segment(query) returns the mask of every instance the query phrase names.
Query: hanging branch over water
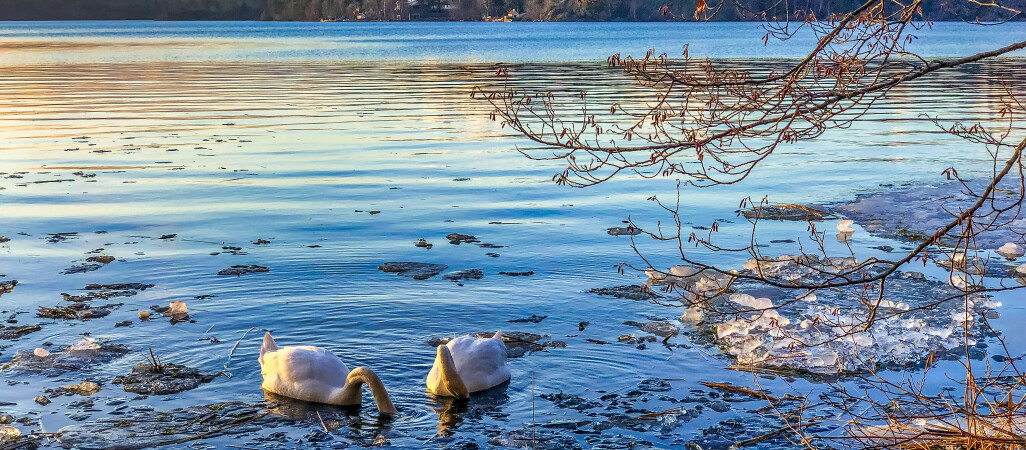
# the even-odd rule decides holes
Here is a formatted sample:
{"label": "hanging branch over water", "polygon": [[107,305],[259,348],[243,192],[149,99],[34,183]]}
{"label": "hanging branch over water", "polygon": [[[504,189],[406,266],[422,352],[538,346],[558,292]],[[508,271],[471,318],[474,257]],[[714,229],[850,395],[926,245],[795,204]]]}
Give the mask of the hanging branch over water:
{"label": "hanging branch over water", "polygon": [[[903,446],[960,445],[970,448],[1000,448],[1024,444],[1020,436],[1026,432],[1026,377],[1014,364],[1021,357],[1011,354],[989,322],[973,323],[991,295],[1023,288],[1026,271],[995,283],[984,282],[988,261],[978,239],[1001,231],[1025,245],[1024,233],[1010,228],[1021,216],[1026,190],[1026,134],[1016,121],[1026,115],[1026,104],[1008,84],[993,113],[1005,120],[1001,127],[957,123],[948,127],[934,117],[926,117],[949,134],[985,148],[994,164],[987,180],[964,179],[953,166],[942,173],[967,201],[960,209],[946,211],[951,217],[897,258],[858,258],[843,230],[837,237],[847,250],[840,258],[827,252],[826,235],[810,217],[807,237],[796,255],[766,256],[757,241],[757,228],[770,204],[750,197],[740,202],[738,214],[748,220],[752,229],[744,246],[724,246],[713,241],[719,230],[715,222],[706,235],[683,232],[680,189],[737,184],[745,179],[781,146],[815,140],[828,131],[844,129],[865,117],[892,90],[968,64],[982,63],[1026,48],[1026,40],[962,57],[930,60],[913,52],[917,31],[932,26],[923,15],[924,0],[898,1],[867,0],[848,13],[823,19],[780,0],[769,8],[793,11],[784,20],[767,20],[763,40],[791,41],[802,34],[815,36],[815,45],[799,60],[760,70],[724,67],[733,63],[691,59],[687,45],[679,61],[650,51],[642,58],[611,56],[607,67],[624,72],[653,99],[595,108],[584,91],[569,99],[555,93],[518,90],[505,67],[495,72],[504,82],[500,88],[473,91],[493,106],[492,118],[539,145],[521,152],[531,158],[562,161],[566,168],[552,178],[557,184],[580,188],[599,184],[625,173],[647,178],[679,178],[676,203],[649,198],[673,218],[671,230],[645,231],[630,221],[631,244],[644,266],[624,263],[619,267],[645,271],[667,293],[651,302],[686,309],[681,321],[714,321],[714,335],[734,352],[737,369],[759,371],[796,358],[808,367],[837,366],[839,372],[856,372],[871,388],[859,394],[838,386],[838,397],[824,402],[843,412],[844,442],[858,446]],[[952,305],[962,310],[957,333],[964,354],[957,358],[965,368],[962,396],[937,396],[925,391],[923,382],[879,376],[877,355],[863,350],[872,344],[877,324],[906,320]],[[949,270],[946,290],[912,305],[886,300],[901,272],[914,263],[936,261]],[[978,334],[998,338],[1005,355],[1003,368],[986,368],[992,381],[982,382],[973,369],[972,354]],[[816,293],[853,298],[856,305],[805,313],[800,327],[793,327],[777,310],[815,303]],[[659,271],[637,247],[640,236],[674,245],[682,265]],[[809,430],[804,412],[816,405],[801,404],[796,411],[778,413],[799,444],[808,446],[821,437]],[[967,0],[973,11],[987,10],[996,26],[1020,16],[1020,10],[998,2]],[[756,284],[801,294],[777,303],[737,293]],[[710,253],[744,254],[750,258],[742,270],[705,261]],[[694,19],[707,20],[729,4],[725,0],[713,6],[699,0]],[[763,330],[774,347],[761,353],[766,341],[747,334],[750,329]],[[767,15],[738,0],[732,4],[754,16]],[[850,351],[840,356],[830,348],[837,342],[848,346]],[[935,354],[929,354],[925,367],[932,367]],[[896,411],[890,401],[908,406]]]}
{"label": "hanging branch over water", "polygon": [[[764,39],[787,40],[810,32],[818,42],[798,63],[765,72],[723,67],[708,60],[693,60],[686,46],[681,61],[649,51],[643,58],[612,56],[606,61],[654,92],[654,100],[647,104],[613,104],[601,113],[587,106],[585,92],[580,93],[580,114],[573,116],[554,93],[525,92],[509,87],[490,91],[476,90],[495,107],[492,117],[545,147],[541,150],[524,152],[532,158],[564,160],[566,168],[552,178],[559,184],[580,187],[601,183],[625,171],[648,177],[683,177],[687,185],[707,186],[740,182],[781,145],[815,139],[828,130],[845,128],[864,114],[892,89],[940,71],[1001,56],[1026,47],[1026,40],[985,52],[954,59],[927,60],[906,49],[917,38],[914,33],[931,23],[922,21],[922,0],[903,3],[868,0],[849,14],[822,21],[809,12],[795,11],[793,19],[800,22],[766,22]],[[501,68],[498,75],[508,77],[508,72]]]}

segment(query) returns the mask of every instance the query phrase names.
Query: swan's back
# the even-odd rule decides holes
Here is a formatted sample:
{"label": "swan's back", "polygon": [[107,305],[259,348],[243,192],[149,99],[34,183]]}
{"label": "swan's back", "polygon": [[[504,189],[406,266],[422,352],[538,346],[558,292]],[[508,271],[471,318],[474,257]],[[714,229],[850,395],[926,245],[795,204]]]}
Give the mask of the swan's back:
{"label": "swan's back", "polygon": [[506,366],[507,350],[501,339],[464,336],[453,339],[446,344],[450,351],[458,373],[466,386],[469,392],[481,391],[498,385],[510,379],[510,369]]}
{"label": "swan's back", "polygon": [[289,346],[263,353],[260,358],[261,370],[263,377],[262,388],[277,394],[313,402],[330,403],[332,398],[340,393],[346,382],[350,370],[335,354],[323,348],[310,346]]}

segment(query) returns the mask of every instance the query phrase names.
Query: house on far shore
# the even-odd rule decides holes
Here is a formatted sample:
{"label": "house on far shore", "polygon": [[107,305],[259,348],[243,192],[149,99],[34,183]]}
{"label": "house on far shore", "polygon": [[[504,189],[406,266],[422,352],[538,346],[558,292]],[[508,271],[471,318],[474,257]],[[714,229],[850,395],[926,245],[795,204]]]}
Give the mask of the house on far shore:
{"label": "house on far shore", "polygon": [[519,20],[520,16],[519,12],[515,9],[510,9],[505,16],[496,16],[498,17],[488,16],[484,17],[483,21],[498,22],[510,22]]}

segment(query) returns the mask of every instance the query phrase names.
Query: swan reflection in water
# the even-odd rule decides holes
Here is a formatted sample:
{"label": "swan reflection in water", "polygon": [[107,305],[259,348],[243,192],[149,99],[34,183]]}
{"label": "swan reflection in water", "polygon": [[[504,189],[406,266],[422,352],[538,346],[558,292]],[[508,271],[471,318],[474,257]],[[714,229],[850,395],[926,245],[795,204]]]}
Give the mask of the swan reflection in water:
{"label": "swan reflection in water", "polygon": [[393,420],[393,416],[386,414],[373,414],[375,421],[362,421],[360,415],[361,409],[360,405],[351,405],[343,406],[309,402],[279,395],[263,389],[263,391],[267,410],[271,413],[291,420],[322,425],[330,432],[345,427],[353,428],[358,430],[364,427],[382,431],[387,430]]}
{"label": "swan reflection in water", "polygon": [[452,397],[432,397],[434,404],[432,408],[438,416],[437,437],[450,437],[465,419],[478,419],[483,416],[498,417],[506,416],[501,407],[510,400],[507,389],[511,383],[507,381],[487,390],[474,393],[469,399],[460,399]]}

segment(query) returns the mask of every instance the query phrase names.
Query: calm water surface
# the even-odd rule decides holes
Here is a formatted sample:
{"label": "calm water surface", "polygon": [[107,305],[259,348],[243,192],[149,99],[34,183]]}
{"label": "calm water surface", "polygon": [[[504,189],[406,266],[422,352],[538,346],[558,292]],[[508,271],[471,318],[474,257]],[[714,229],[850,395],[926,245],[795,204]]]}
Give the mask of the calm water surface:
{"label": "calm water surface", "polygon": [[[731,362],[711,349],[650,345],[644,350],[616,342],[617,336],[640,332],[623,321],[673,320],[681,311],[589,294],[587,289],[641,282],[643,275],[618,275],[614,264],[637,261],[626,239],[605,233],[629,215],[644,224],[666,219],[645,198],[673,193],[674,181],[624,178],[584,190],[561,188],[549,181],[559,164],[525,159],[516,149],[530,145],[487,119],[488,105],[469,97],[471,86],[495,84],[494,61],[514,61],[514,81],[530,88],[588,89],[598,103],[649,96],[601,64],[614,52],[641,53],[650,46],[674,54],[689,40],[691,54],[735,59],[734,64],[757,64],[756,58],[800,56],[792,47],[762,46],[759,28],[749,24],[417,24],[337,23],[332,24],[89,22],[81,23],[0,23],[0,233],[13,239],[0,247],[0,274],[21,284],[0,299],[0,312],[20,325],[43,322],[42,331],[0,345],[0,363],[43,344],[69,345],[87,334],[129,346],[135,353],[56,378],[0,372],[0,378],[23,380],[0,389],[0,412],[42,420],[48,430],[106,416],[111,400],[134,397],[108,381],[129,371],[149,346],[166,361],[233,375],[178,395],[132,400],[162,410],[227,400],[263,401],[257,357],[262,329],[273,329],[280,344],[326,345],[352,365],[369,365],[384,379],[401,414],[382,426],[367,403],[361,427],[343,427],[338,440],[368,443],[383,433],[395,447],[440,447],[473,441],[485,445],[534,421],[587,447],[603,443],[615,449],[632,440],[675,449],[725,420],[749,417],[760,402],[740,402],[724,413],[706,408],[693,422],[592,429],[591,417],[531,395],[565,392],[596,400],[605,392],[629,392],[645,379],[668,379],[672,388],[638,410],[666,410],[706,380],[750,384],[753,376],[725,369]],[[940,182],[940,171],[954,163],[964,175],[987,171],[987,154],[942,134],[919,114],[927,111],[950,120],[989,120],[1004,78],[1021,93],[1026,74],[1022,60],[1013,58],[945,73],[913,89],[898,90],[864,121],[814,142],[786,148],[741,186],[683,193],[689,227],[726,219],[724,234],[743,233],[743,223],[731,223],[738,200],[748,194],[783,202],[835,203],[895,182]],[[515,376],[506,390],[475,402],[449,436],[438,436],[439,404],[426,395],[423,382],[435,355],[428,338],[497,329],[543,334],[568,346],[509,360]],[[88,283],[155,283],[104,319],[53,322],[33,317],[38,306],[58,306],[62,293],[77,293]],[[967,54],[1022,38],[1023,24],[984,30],[959,24],[937,24],[919,46],[930,56]],[[437,277],[421,282],[377,270],[386,260],[444,263],[452,270],[480,268],[486,276],[460,285]],[[45,408],[31,401],[44,389],[87,379],[105,385],[87,411],[69,405],[79,397],[57,397]],[[138,322],[137,311],[179,300],[187,301],[195,323]],[[120,260],[90,273],[61,274],[100,249]],[[825,387],[807,380],[763,379],[762,384],[779,392],[815,392]],[[235,263],[267,265],[271,272],[237,277],[215,275]],[[502,248],[447,244],[446,233],[468,233]],[[857,232],[853,245],[867,256],[876,245],[903,245]],[[1023,319],[1023,303],[1006,300],[999,326]],[[795,236],[805,225],[770,225],[765,240]],[[672,265],[672,248],[645,247],[655,260]],[[300,420],[287,429],[295,438],[321,425]],[[79,233],[64,242],[49,243],[46,233]],[[541,323],[508,323],[533,314],[549,316]],[[506,277],[497,272],[531,270],[532,277]],[[413,245],[421,237],[435,245],[430,251]],[[773,253],[795,252],[786,244],[774,244]],[[124,319],[136,322],[126,329],[113,326]],[[669,342],[689,344],[685,335]]]}

